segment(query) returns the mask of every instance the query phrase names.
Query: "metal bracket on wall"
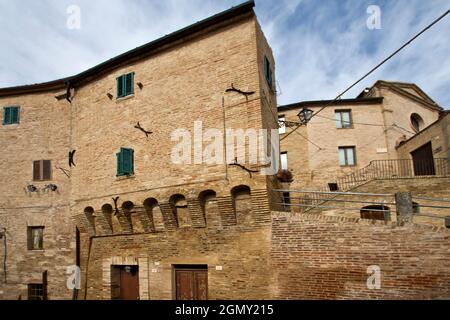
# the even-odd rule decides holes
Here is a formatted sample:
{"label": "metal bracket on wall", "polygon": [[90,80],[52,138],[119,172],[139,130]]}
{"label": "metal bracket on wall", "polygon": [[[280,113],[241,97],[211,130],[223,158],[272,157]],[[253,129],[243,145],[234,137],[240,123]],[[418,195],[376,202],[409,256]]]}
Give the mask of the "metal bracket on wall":
{"label": "metal bracket on wall", "polygon": [[57,170],[61,170],[70,180],[71,176],[70,171],[64,168],[63,168],[56,166],[55,167]]}
{"label": "metal bracket on wall", "polygon": [[119,197],[112,198],[113,202],[114,200],[115,211],[114,215],[118,215],[119,214],[119,210],[117,204],[117,203],[119,199]]}
{"label": "metal bracket on wall", "polygon": [[258,170],[253,170],[249,169],[242,165],[237,162],[237,158],[235,158],[235,162],[231,164],[228,165],[232,166],[236,166],[248,172],[250,177],[251,179],[252,177],[252,173],[257,173],[260,171]]}
{"label": "metal bracket on wall", "polygon": [[148,138],[149,134],[150,134],[154,133],[152,131],[148,131],[141,127],[140,123],[138,121],[136,126],[133,127],[137,129],[138,129],[143,132],[144,132],[147,138]]}
{"label": "metal bracket on wall", "polygon": [[247,97],[256,93],[253,91],[246,92],[241,90],[234,87],[233,83],[232,82],[231,87],[232,88],[226,89],[227,94],[229,92],[236,92],[243,95],[247,98],[249,98]]}

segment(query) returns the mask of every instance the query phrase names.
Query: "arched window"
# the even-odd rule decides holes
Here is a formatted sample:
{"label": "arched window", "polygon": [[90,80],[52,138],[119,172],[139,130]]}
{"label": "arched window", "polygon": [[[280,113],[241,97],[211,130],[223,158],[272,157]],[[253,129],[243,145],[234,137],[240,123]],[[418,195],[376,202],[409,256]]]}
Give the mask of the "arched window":
{"label": "arched window", "polygon": [[231,191],[236,218],[238,224],[243,225],[247,225],[251,224],[251,191],[250,187],[243,185],[233,188]]}
{"label": "arched window", "polygon": [[178,227],[189,227],[193,224],[191,224],[191,220],[188,209],[188,205],[186,199],[183,195],[179,194],[175,195],[173,195],[170,200],[172,207],[173,212],[178,224]]}
{"label": "arched window", "polygon": [[415,131],[416,132],[417,132],[421,131],[424,127],[424,121],[421,116],[416,113],[412,113],[410,117],[411,125]]}
{"label": "arched window", "polygon": [[390,208],[386,206],[380,205],[372,205],[364,207],[363,207],[360,212],[361,214],[361,218],[364,219],[378,220],[385,221],[390,221]]}

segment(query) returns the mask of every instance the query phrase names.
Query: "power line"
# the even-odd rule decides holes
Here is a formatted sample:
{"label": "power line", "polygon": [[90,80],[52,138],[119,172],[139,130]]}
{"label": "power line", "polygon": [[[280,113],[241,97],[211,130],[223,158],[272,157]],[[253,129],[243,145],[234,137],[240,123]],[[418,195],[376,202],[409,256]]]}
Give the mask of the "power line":
{"label": "power line", "polygon": [[[329,102],[315,113],[311,117],[310,119],[317,115],[327,107],[331,105],[354,87],[359,83],[366,78],[385,63],[406,47],[421,35],[441,20],[450,13],[450,9],[443,14],[404,44],[398,49],[377,65],[368,72],[362,77],[355,82],[345,90],[341,93],[334,99]],[[298,124],[292,131],[287,134],[279,140],[281,141],[287,138],[291,134],[297,131],[301,124]],[[411,132],[397,125],[394,125],[399,128],[411,133]]]}
{"label": "power line", "polygon": [[[398,125],[399,124],[394,123],[394,124],[389,126],[378,124],[364,123],[349,121],[342,121],[343,123],[354,124],[370,126],[389,128],[391,127],[395,127],[414,135],[417,133],[410,131],[407,129]],[[333,121],[336,121],[336,119],[328,118],[330,117],[321,116],[319,115],[318,117],[326,119]]]}
{"label": "power line", "polygon": [[322,111],[327,107],[340,98],[372,73],[406,47],[421,35],[441,20],[450,13],[450,9],[443,14],[438,18],[413,37],[385,59],[373,68],[367,73],[362,77],[341,93],[333,100],[327,104],[311,116],[311,118],[315,116]]}

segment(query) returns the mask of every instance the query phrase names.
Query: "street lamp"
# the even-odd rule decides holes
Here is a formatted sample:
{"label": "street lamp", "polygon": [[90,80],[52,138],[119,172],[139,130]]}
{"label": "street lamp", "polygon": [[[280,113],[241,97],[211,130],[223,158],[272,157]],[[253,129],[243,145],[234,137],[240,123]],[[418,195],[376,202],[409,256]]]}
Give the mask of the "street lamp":
{"label": "street lamp", "polygon": [[305,107],[299,112],[298,116],[301,124],[306,124],[310,121],[311,117],[312,119],[313,111]]}

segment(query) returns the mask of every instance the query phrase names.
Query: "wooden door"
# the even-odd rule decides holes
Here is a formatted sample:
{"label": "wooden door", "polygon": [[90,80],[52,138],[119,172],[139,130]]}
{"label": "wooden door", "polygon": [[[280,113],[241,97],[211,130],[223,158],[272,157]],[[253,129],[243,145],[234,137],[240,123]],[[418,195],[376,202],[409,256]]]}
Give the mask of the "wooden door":
{"label": "wooden door", "polygon": [[120,268],[120,300],[140,300],[139,293],[139,277],[138,266],[124,266]]}
{"label": "wooden door", "polygon": [[416,176],[435,175],[435,170],[432,146],[431,141],[411,153],[413,160],[414,172]]}
{"label": "wooden door", "polygon": [[175,269],[176,295],[177,300],[208,300],[208,275],[207,268],[196,268],[194,269]]}

